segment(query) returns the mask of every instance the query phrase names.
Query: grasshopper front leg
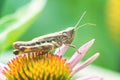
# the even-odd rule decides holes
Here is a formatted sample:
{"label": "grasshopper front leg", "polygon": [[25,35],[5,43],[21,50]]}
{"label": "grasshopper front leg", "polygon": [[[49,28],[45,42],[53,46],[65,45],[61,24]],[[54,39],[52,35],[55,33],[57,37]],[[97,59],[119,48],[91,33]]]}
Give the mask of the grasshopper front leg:
{"label": "grasshopper front leg", "polygon": [[78,52],[76,53],[81,54],[81,52],[79,52],[78,48],[75,46],[70,44],[66,45],[73,48]]}

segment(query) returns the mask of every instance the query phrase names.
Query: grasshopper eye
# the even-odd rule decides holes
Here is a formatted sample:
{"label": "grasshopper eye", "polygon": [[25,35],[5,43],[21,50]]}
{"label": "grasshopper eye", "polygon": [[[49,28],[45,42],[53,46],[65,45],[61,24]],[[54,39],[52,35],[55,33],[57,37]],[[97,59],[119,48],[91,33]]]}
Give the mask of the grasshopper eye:
{"label": "grasshopper eye", "polygon": [[68,37],[67,32],[63,32],[62,35],[62,37],[65,37],[63,38]]}
{"label": "grasshopper eye", "polygon": [[63,36],[67,36],[67,32],[63,32],[62,34]]}

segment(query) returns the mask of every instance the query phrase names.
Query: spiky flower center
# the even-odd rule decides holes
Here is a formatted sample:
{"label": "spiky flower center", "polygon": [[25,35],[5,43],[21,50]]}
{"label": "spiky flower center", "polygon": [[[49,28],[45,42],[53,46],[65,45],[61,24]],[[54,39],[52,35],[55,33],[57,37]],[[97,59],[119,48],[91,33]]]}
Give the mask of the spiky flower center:
{"label": "spiky flower center", "polygon": [[38,51],[38,53],[32,53],[32,54],[30,53],[22,55],[20,55],[15,58],[10,62],[8,63],[8,67],[6,67],[4,73],[3,71],[4,75],[9,79],[7,80],[70,80],[70,77],[69,76],[71,72],[71,69],[69,64],[65,63],[66,61],[65,59],[61,59],[63,58],[56,55],[52,54],[41,55]]}

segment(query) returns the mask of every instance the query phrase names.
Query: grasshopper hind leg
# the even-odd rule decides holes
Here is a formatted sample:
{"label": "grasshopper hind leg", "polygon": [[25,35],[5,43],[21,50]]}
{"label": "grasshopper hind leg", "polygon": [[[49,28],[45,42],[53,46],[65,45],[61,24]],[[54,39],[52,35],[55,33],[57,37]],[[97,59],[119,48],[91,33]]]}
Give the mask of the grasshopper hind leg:
{"label": "grasshopper hind leg", "polygon": [[16,55],[22,54],[22,52],[17,49],[16,49],[12,52]]}
{"label": "grasshopper hind leg", "polygon": [[45,43],[41,45],[27,46],[20,46],[20,49],[19,50],[25,53],[28,52],[36,52],[40,51],[42,54],[46,54],[47,53],[51,50],[54,49],[54,45],[50,43]]}

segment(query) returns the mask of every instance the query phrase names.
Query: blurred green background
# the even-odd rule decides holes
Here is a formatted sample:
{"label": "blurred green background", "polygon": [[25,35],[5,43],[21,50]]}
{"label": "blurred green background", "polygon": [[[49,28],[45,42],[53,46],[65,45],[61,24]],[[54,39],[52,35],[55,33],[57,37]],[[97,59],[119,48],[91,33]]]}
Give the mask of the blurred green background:
{"label": "blurred green background", "polygon": [[[90,22],[88,23],[92,23],[96,24],[96,26],[92,26],[88,25],[85,27],[83,27],[76,31],[75,38],[72,44],[77,46],[78,48],[85,43],[90,40],[94,38],[96,39],[95,43],[94,44],[88,52],[88,53],[83,60],[87,59],[89,57],[93,54],[97,52],[100,52],[101,54],[99,58],[92,64],[94,64],[101,67],[115,71],[120,72],[120,49],[119,51],[120,45],[120,37],[119,39],[120,28],[119,30],[120,25],[119,20],[120,16],[119,11],[120,13],[120,2],[119,0],[48,0],[44,8],[40,14],[41,15],[38,15],[36,19],[33,23],[28,23],[31,25],[25,29],[19,37],[16,38],[15,41],[19,40],[22,41],[27,41],[39,36],[59,31],[75,25],[84,11],[88,11],[87,12],[85,16],[82,20],[80,24],[80,25]],[[12,14],[21,7],[25,5],[31,1],[29,0],[1,0],[0,3],[0,18],[1,18],[7,15]],[[10,54],[0,54],[1,58],[0,56],[1,63],[5,63],[3,59],[5,59],[7,55],[8,56],[13,56],[12,54],[13,47],[12,46],[12,41],[9,45],[9,47],[3,50],[3,51],[5,51],[0,53],[4,53],[8,52]],[[65,55],[67,57],[68,57],[72,56],[75,51],[75,49],[71,48],[70,47]],[[4,25],[0,25],[0,34],[6,29],[10,26],[2,27]],[[111,4],[112,1],[116,1],[114,2],[119,3],[117,6],[117,8],[115,7],[110,7],[115,5],[117,4]],[[18,33],[16,32],[22,29],[19,29],[13,32],[12,37],[16,37],[15,32]],[[7,41],[0,45],[0,46],[4,46],[8,43]],[[116,10],[118,16],[115,13],[109,11],[114,11],[112,10]],[[114,24],[119,24],[114,26],[110,24],[111,22]],[[12,38],[8,37],[10,38],[7,38],[8,41],[11,41]],[[119,23],[114,23],[115,20],[119,21],[118,22]],[[30,14],[33,10],[31,7],[31,11],[29,12]],[[108,15],[116,15],[112,17]],[[117,36],[117,37],[114,36],[118,35]],[[3,23],[6,24],[8,23]]]}

